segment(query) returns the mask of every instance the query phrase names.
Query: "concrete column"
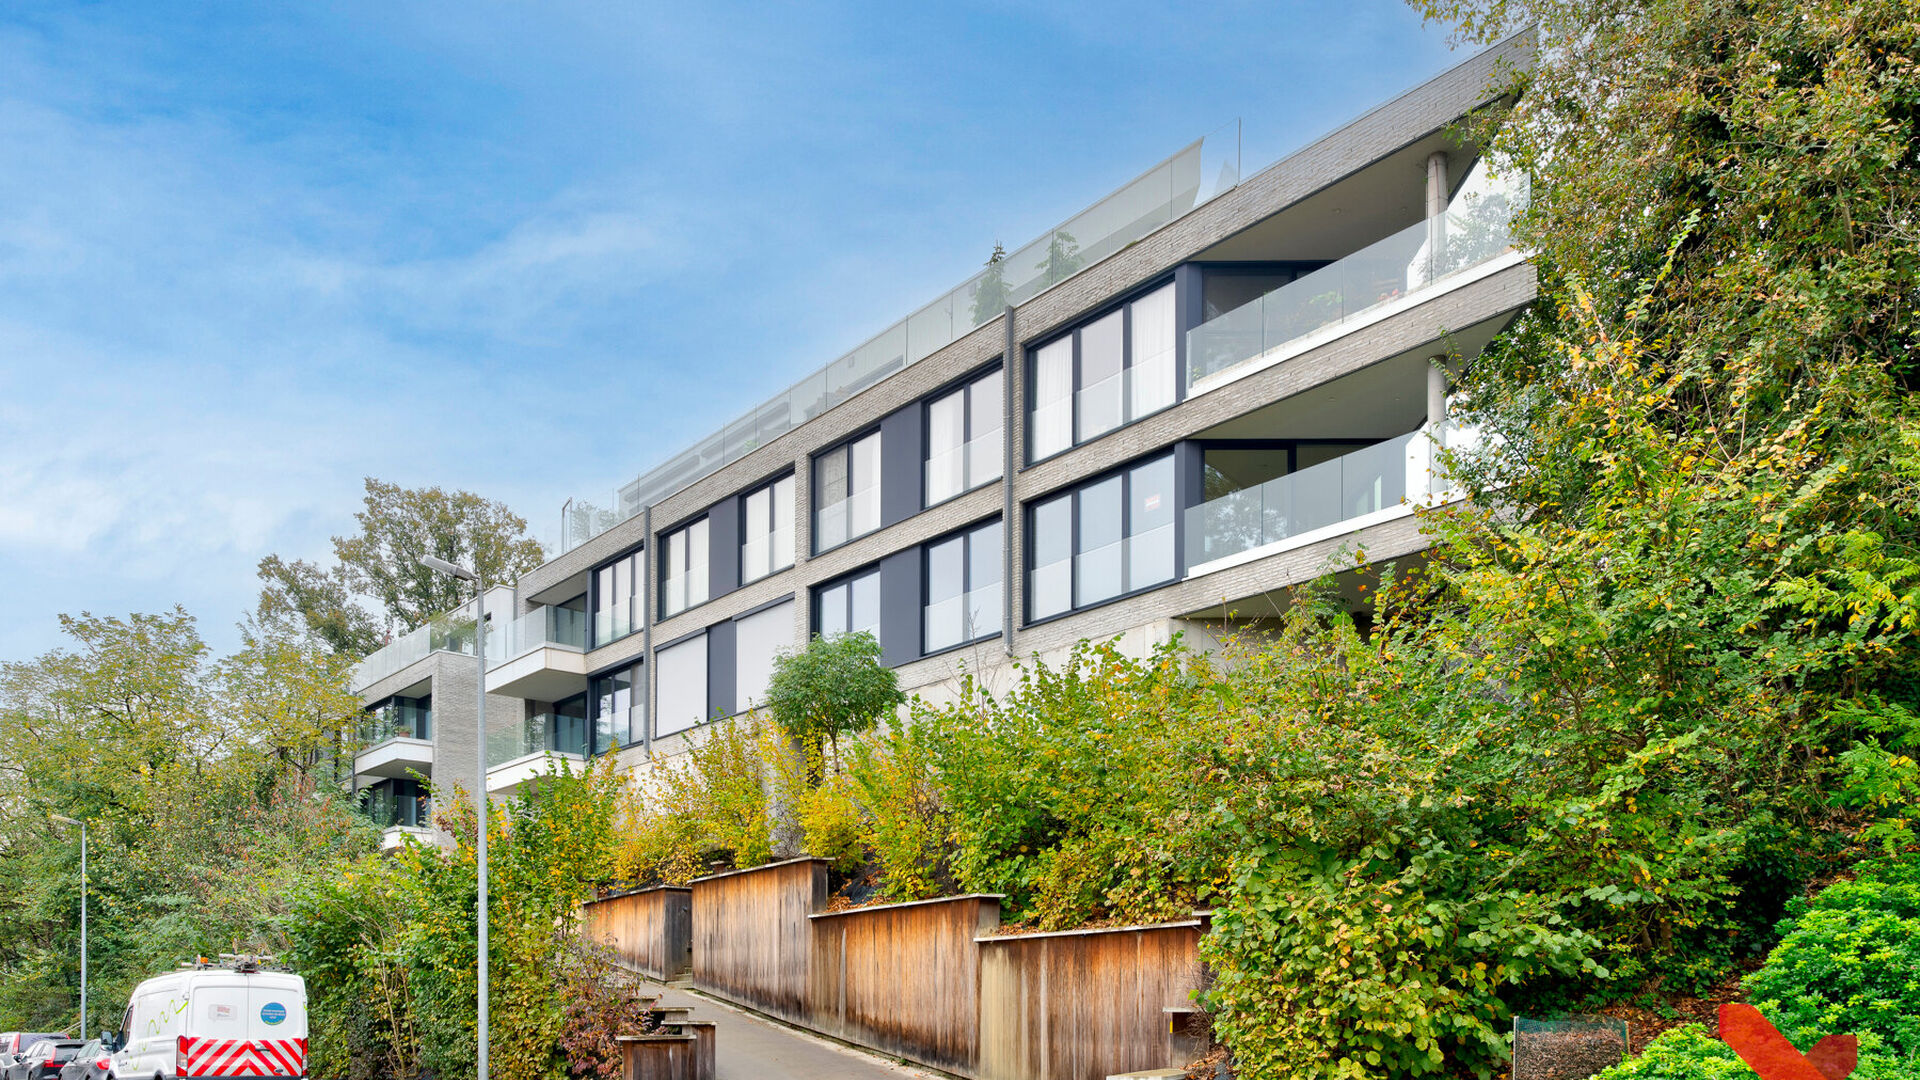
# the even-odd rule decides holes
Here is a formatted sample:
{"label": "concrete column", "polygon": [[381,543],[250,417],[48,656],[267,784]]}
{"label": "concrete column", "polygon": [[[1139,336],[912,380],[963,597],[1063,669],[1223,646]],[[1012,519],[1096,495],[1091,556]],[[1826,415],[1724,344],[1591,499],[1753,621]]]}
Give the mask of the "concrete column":
{"label": "concrete column", "polygon": [[1427,373],[1427,421],[1430,430],[1446,419],[1446,398],[1448,378],[1448,358],[1444,353],[1429,358]]}
{"label": "concrete column", "polygon": [[1429,264],[1425,278],[1430,281],[1444,272],[1447,240],[1445,215],[1449,190],[1447,152],[1435,151],[1429,155],[1426,165],[1426,214],[1429,226]]}

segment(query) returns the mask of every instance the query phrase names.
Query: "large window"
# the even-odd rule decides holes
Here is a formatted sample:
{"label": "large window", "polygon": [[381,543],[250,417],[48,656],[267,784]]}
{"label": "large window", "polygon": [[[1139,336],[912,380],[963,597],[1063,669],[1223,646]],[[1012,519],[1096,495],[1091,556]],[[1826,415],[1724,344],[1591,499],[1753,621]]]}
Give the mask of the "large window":
{"label": "large window", "polygon": [[999,369],[928,403],[927,410],[926,503],[929,507],[998,478],[1003,474],[1004,374]]}
{"label": "large window", "polygon": [[876,432],[821,453],[814,460],[815,548],[824,551],[879,528],[881,517],[880,495],[881,435]]}
{"label": "large window", "polygon": [[644,731],[646,690],[644,666],[634,665],[591,679],[588,700],[592,718],[592,753],[610,752],[639,739]]}
{"label": "large window", "polygon": [[1032,351],[1032,385],[1029,421],[1029,457],[1036,461],[1097,437],[1135,419],[1171,406],[1176,398],[1174,288],[1170,283]]}
{"label": "large window", "polygon": [[747,495],[742,503],[741,584],[751,582],[794,565],[794,478],[790,475]]}
{"label": "large window", "polygon": [[790,600],[738,619],[735,624],[735,706],[743,710],[759,706],[764,702],[777,657],[784,652],[792,651],[795,644],[795,606]]}
{"label": "large window", "polygon": [[363,741],[370,744],[397,737],[427,740],[431,738],[432,707],[430,694],[417,697],[393,696],[367,708],[362,731]]}
{"label": "large window", "polygon": [[425,828],[431,827],[431,803],[426,786],[411,778],[380,779],[361,790],[362,807],[374,823],[383,829],[392,827]]}
{"label": "large window", "polygon": [[1003,527],[997,520],[927,546],[925,557],[926,600],[923,621],[924,652],[930,653],[999,634],[1002,628]]}
{"label": "large window", "polygon": [[708,652],[706,635],[702,634],[657,651],[655,657],[657,684],[657,715],[656,734],[663,736],[685,730],[708,720]]}
{"label": "large window", "polygon": [[877,568],[853,575],[817,590],[814,617],[815,632],[824,637],[864,631],[878,637],[880,619],[879,572]]}
{"label": "large window", "polygon": [[1030,514],[1029,620],[1041,619],[1172,580],[1175,574],[1174,538],[1175,510],[1173,458],[1167,454],[1034,504]]}
{"label": "large window", "polygon": [[663,539],[664,560],[661,607],[663,617],[671,616],[708,600],[710,586],[708,521],[703,518],[666,535]]}
{"label": "large window", "polygon": [[601,646],[624,637],[641,628],[643,620],[642,607],[646,593],[645,576],[645,555],[643,551],[632,553],[594,571],[592,599],[594,613],[594,646]]}

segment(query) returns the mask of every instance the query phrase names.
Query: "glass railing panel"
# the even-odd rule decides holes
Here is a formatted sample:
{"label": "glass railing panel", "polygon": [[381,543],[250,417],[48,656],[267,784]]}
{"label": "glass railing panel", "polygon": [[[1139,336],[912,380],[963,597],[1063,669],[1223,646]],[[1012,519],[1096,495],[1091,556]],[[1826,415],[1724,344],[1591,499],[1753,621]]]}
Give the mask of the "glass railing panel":
{"label": "glass railing panel", "polygon": [[848,494],[845,498],[821,507],[815,514],[815,534],[818,549],[824,550],[840,545],[851,539],[875,530],[879,525],[880,490],[877,484]]}
{"label": "glass railing panel", "polygon": [[742,583],[757,580],[793,566],[793,531],[789,528],[777,530],[748,540],[742,544]]}
{"label": "glass railing panel", "polygon": [[1425,447],[1414,442],[1428,438],[1424,430],[1368,447],[1240,491],[1232,492],[1188,509],[1185,514],[1189,563],[1198,565],[1345,522],[1402,504],[1410,493],[1425,490],[1427,481],[1420,475],[1427,469]]}
{"label": "glass railing panel", "polygon": [[1031,422],[1029,435],[1032,457],[1037,460],[1067,449],[1072,443],[1073,417],[1073,399],[1063,397],[1037,407],[1029,414]]}
{"label": "glass railing panel", "polygon": [[1511,220],[1527,204],[1524,180],[1491,176],[1484,160],[1476,166],[1443,216],[1415,223],[1188,332],[1188,384],[1398,298],[1456,272],[1477,266],[1511,248]]}
{"label": "glass railing panel", "polygon": [[1174,350],[1168,349],[1156,356],[1144,358],[1128,370],[1128,388],[1127,417],[1129,421],[1157,412],[1174,404],[1176,375]]}
{"label": "glass railing panel", "polygon": [[1133,590],[1171,579],[1175,573],[1175,524],[1171,520],[1163,525],[1137,533],[1126,541],[1128,575],[1126,588]]}
{"label": "glass railing panel", "polygon": [[967,489],[1001,478],[1004,470],[1004,429],[997,426],[966,443]]}
{"label": "glass railing panel", "polygon": [[1075,555],[1075,605],[1083,606],[1119,595],[1123,590],[1122,582],[1124,542],[1117,540]]}
{"label": "glass railing panel", "polygon": [[960,494],[967,488],[967,446],[957,446],[930,456],[925,465],[925,487],[927,504],[931,506]]}
{"label": "glass railing panel", "polygon": [[1037,566],[1029,576],[1033,609],[1026,615],[1028,619],[1041,618],[1069,610],[1072,604],[1073,563],[1069,557]]}
{"label": "glass railing panel", "polygon": [[1076,442],[1083,442],[1120,426],[1124,421],[1123,407],[1125,384],[1124,369],[1083,388],[1076,392],[1078,407],[1076,426]]}
{"label": "glass railing panel", "polygon": [[1237,120],[1193,143],[1035,241],[1016,250],[996,268],[980,272],[787,391],[695,449],[676,456],[619,490],[617,512],[565,522],[561,550],[568,550],[805,421],[998,316],[1008,303],[1019,303],[1235,186],[1240,176],[1239,133]]}
{"label": "glass railing panel", "polygon": [[932,652],[958,645],[967,639],[965,632],[967,606],[967,597],[962,594],[949,597],[926,605],[924,619],[925,646],[928,651]]}
{"label": "glass railing panel", "polygon": [[[663,583],[662,609],[665,615],[677,614],[703,599],[705,590],[696,585],[694,570],[667,576]],[[704,577],[708,572],[702,566],[697,572]]]}

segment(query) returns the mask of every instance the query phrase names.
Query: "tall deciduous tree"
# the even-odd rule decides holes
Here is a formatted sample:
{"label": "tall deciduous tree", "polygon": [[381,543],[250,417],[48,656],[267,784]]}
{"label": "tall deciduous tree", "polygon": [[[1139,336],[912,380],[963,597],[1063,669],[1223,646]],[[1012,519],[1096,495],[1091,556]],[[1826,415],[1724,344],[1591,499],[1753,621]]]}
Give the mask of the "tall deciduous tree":
{"label": "tall deciduous tree", "polygon": [[256,626],[271,636],[283,636],[288,633],[309,633],[334,653],[355,657],[365,656],[379,647],[382,635],[379,621],[355,600],[343,567],[337,565],[327,569],[307,560],[284,561],[279,555],[269,555],[259,562],[256,573],[263,583],[254,615]]}
{"label": "tall deciduous tree", "polygon": [[527,522],[503,504],[465,491],[447,491],[439,487],[405,488],[369,477],[365,482],[364,509],[355,515],[360,527],[359,535],[333,538],[334,550],[348,584],[378,601],[388,616],[408,631],[474,597],[474,585],[428,569],[421,561],[428,554],[472,568],[490,583],[504,583],[539,565],[544,557],[539,542],[525,535]]}

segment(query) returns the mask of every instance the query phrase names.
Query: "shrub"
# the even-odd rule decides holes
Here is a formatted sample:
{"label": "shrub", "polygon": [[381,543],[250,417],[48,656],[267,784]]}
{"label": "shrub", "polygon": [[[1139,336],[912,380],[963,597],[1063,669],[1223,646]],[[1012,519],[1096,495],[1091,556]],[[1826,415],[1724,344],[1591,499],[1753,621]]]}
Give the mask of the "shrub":
{"label": "shrub", "polygon": [[707,871],[713,861],[726,861],[737,867],[751,867],[772,860],[772,814],[768,795],[776,769],[769,759],[783,751],[773,733],[755,717],[725,720],[706,729],[682,758],[657,764],[641,778],[644,790],[626,810],[620,846],[614,857],[614,876],[638,884],[682,884]]}
{"label": "shrub", "polygon": [[1665,1032],[1650,1042],[1638,1057],[1598,1073],[1593,1080],[1755,1080],[1756,1075],[1725,1043],[1709,1034],[1702,1025],[1691,1024]]}
{"label": "shrub", "polygon": [[1808,902],[1795,903],[1782,926],[1782,938],[1764,965],[1744,981],[1750,999],[1795,1045],[1805,1049],[1825,1035],[1851,1032],[1860,1038],[1862,1066],[1856,1077],[1920,1075],[1920,866],[1909,856],[1906,862],[1865,864],[1855,880],[1832,885]]}

